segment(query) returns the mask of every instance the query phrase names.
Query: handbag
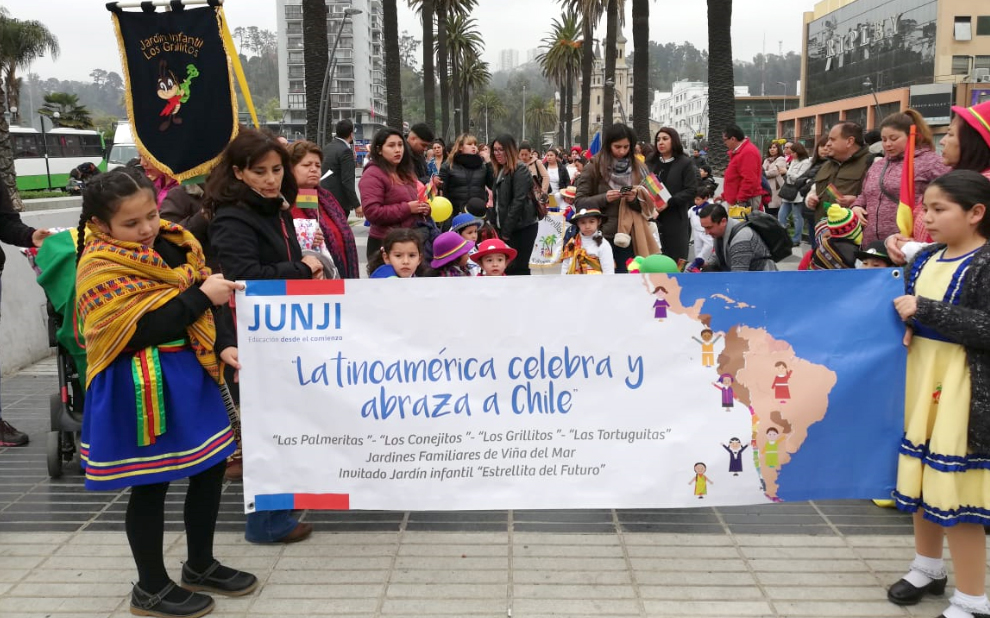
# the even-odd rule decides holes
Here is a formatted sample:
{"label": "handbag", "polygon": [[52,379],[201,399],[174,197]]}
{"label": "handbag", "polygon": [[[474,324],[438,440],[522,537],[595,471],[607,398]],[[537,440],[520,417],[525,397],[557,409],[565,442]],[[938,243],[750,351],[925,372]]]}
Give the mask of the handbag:
{"label": "handbag", "polygon": [[785,182],[779,189],[778,194],[781,200],[787,202],[792,202],[796,200],[798,196],[798,186],[789,182]]}
{"label": "handbag", "polygon": [[535,206],[538,219],[542,220],[546,217],[548,213],[549,195],[542,190],[542,186],[538,181],[536,177],[533,177],[532,182],[532,187],[531,196]]}

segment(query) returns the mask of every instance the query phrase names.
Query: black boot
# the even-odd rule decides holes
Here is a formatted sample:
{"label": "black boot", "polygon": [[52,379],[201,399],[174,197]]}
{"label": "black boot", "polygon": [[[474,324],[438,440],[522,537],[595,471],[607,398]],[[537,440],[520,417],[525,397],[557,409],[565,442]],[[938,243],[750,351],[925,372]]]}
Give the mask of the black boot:
{"label": "black boot", "polygon": [[191,591],[187,591],[177,587],[174,582],[169,582],[161,591],[153,595],[143,590],[137,584],[133,586],[130,610],[132,614],[140,616],[152,616],[162,618],[198,618],[209,613],[214,609],[215,603],[211,597]]}
{"label": "black boot", "polygon": [[228,596],[242,596],[253,592],[258,586],[258,579],[252,574],[222,566],[219,561],[214,560],[213,564],[208,567],[203,573],[197,573],[185,562],[182,568],[182,586],[188,590],[212,592]]}

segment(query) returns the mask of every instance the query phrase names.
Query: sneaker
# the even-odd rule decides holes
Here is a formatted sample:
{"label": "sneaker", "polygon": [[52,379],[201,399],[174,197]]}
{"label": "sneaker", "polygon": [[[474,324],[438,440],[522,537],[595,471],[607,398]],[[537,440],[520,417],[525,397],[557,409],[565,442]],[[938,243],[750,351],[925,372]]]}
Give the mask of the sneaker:
{"label": "sneaker", "polygon": [[27,434],[19,431],[4,420],[0,419],[0,447],[17,447],[26,445],[29,441]]}

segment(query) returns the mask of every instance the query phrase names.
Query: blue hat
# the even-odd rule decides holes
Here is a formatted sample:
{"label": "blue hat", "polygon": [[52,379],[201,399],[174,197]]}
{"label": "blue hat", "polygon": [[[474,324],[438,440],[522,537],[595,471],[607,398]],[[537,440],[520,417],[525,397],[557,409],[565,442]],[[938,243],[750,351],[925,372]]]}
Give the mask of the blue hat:
{"label": "blue hat", "polygon": [[476,226],[480,227],[483,223],[481,220],[469,213],[463,213],[454,217],[451,223],[451,230],[458,233],[467,227]]}

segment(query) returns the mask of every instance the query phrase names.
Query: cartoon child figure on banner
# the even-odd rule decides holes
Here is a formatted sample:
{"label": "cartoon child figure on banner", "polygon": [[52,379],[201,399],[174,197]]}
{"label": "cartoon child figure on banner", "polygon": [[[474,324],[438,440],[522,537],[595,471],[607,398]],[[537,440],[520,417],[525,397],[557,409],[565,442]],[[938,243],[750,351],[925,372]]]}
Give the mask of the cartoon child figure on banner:
{"label": "cartoon child figure on banner", "polygon": [[729,454],[730,459],[729,464],[729,472],[736,476],[743,471],[742,456],[748,445],[742,445],[739,438],[733,437],[730,440],[728,445],[722,444],[723,447]]}
{"label": "cartoon child figure on banner", "polygon": [[661,322],[667,318],[667,310],[670,306],[670,304],[666,299],[667,290],[663,286],[658,286],[653,290],[653,294],[657,299],[653,305],[655,312],[655,319]]}
{"label": "cartoon child figure on banner", "polygon": [[694,337],[691,338],[702,346],[702,365],[707,368],[714,367],[715,361],[714,346],[722,337],[722,335],[715,336],[713,332],[710,328],[705,328],[700,334],[701,339]]}
{"label": "cartoon child figure on banner", "polygon": [[778,428],[774,427],[769,427],[766,432],[766,441],[764,446],[765,464],[767,468],[775,468],[779,467],[779,460],[780,432]]}
{"label": "cartoon child figure on banner", "polygon": [[791,397],[789,387],[789,383],[792,373],[784,362],[777,362],[775,365],[776,375],[773,381],[772,386],[775,398],[779,400],[782,404],[786,403]]}
{"label": "cartoon child figure on banner", "polygon": [[734,406],[734,394],[733,387],[734,379],[732,375],[728,373],[725,373],[720,376],[718,381],[712,383],[715,388],[719,389],[722,393],[722,406],[725,411],[730,412]]}
{"label": "cartoon child figure on banner", "polygon": [[694,467],[695,476],[690,480],[688,484],[694,484],[694,495],[701,499],[703,499],[707,493],[707,486],[710,484],[714,484],[709,477],[706,476],[707,467],[705,463],[701,462],[697,462]]}
{"label": "cartoon child figure on banner", "polygon": [[159,64],[159,74],[157,96],[167,102],[165,107],[159,115],[166,118],[159,128],[160,131],[165,131],[173,124],[178,125],[182,124],[182,120],[178,115],[182,105],[189,101],[191,83],[193,79],[199,76],[199,72],[195,66],[191,64],[186,66],[187,76],[180,84],[175,74],[168,66],[167,62],[163,58]]}

